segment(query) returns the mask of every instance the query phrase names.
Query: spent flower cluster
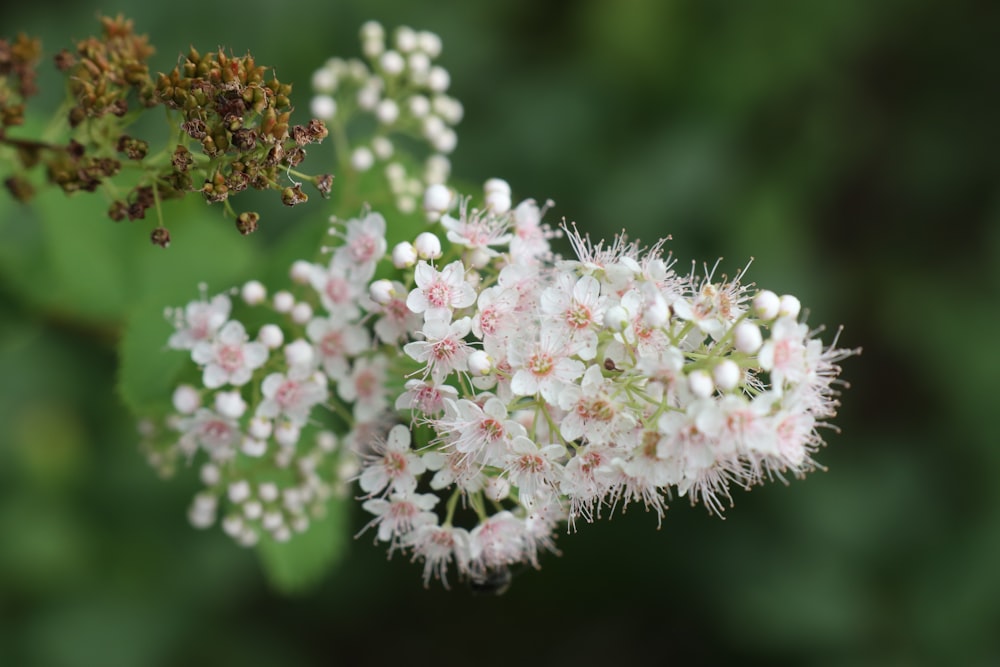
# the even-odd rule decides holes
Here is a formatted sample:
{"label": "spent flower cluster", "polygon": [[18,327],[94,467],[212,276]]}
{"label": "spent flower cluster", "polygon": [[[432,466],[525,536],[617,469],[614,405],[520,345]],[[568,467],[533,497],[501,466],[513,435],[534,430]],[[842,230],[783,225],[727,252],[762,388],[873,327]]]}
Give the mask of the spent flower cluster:
{"label": "spent flower cluster", "polygon": [[[35,69],[40,59],[41,43],[22,35],[13,43],[0,39],[0,154],[14,172],[3,180],[8,191],[22,203],[32,199],[38,187],[31,175],[37,166],[44,166],[45,184],[57,186],[67,194],[102,190],[111,202],[107,216],[114,221],[143,219],[152,207],[157,214],[157,225],[150,235],[155,244],[166,247],[171,237],[161,218],[160,202],[199,193],[210,203],[221,202],[242,235],[256,230],[260,215],[253,211],[236,212],[228,199],[247,188],[277,191],[283,203],[291,207],[309,199],[300,186],[307,180],[325,197],[331,192],[332,175],[307,176],[295,170],[306,156],[306,146],[324,140],[328,130],[318,118],[303,125],[291,125],[291,86],[278,80],[248,54],[239,58],[220,51],[201,54],[193,48],[170,73],[151,74],[147,60],[155,53],[146,36],[135,34],[130,19],[102,17],[102,35],[79,41],[73,50],[64,49],[55,56],[55,65],[66,77],[66,98],[52,125],[41,138],[17,136],[13,129],[24,124],[26,100],[37,92]],[[167,109],[172,132],[160,148],[130,133],[137,119],[158,105]]]}

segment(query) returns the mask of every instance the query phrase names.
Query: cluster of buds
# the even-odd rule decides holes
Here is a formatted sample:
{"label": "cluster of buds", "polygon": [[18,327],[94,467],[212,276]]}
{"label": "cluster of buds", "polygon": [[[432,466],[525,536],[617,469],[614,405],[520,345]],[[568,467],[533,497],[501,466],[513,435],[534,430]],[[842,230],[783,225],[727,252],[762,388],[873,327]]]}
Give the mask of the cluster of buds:
{"label": "cluster of buds", "polygon": [[[385,30],[381,24],[370,20],[361,27],[362,59],[331,58],[313,74],[311,114],[329,123],[336,133],[343,168],[360,174],[381,166],[395,207],[404,213],[415,212],[427,185],[444,183],[449,178],[451,166],[448,158],[458,143],[454,127],[462,118],[464,111],[460,102],[447,94],[450,83],[449,71],[435,62],[442,50],[441,40],[436,34],[403,26],[395,30],[391,43],[387,44]],[[396,151],[397,138],[405,138],[408,148],[405,156]],[[358,136],[354,128],[368,129],[374,120],[375,129]],[[424,145],[423,155],[414,154],[413,147]]]}
{"label": "cluster of buds", "polygon": [[[169,73],[152,77],[146,60],[155,52],[145,36],[134,34],[130,19],[102,17],[102,35],[81,40],[74,51],[64,50],[55,57],[56,67],[66,75],[68,94],[66,116],[72,135],[66,143],[10,137],[5,129],[23,121],[23,98],[34,91],[34,67],[40,49],[37,42],[23,37],[12,45],[0,41],[0,108],[3,120],[0,149],[11,148],[15,173],[5,180],[8,189],[18,200],[27,201],[35,191],[26,173],[39,163],[45,164],[47,181],[68,193],[93,192],[124,171],[123,159],[134,167],[126,188],[126,197],[113,200],[107,214],[113,221],[144,219],[148,209],[165,200],[200,192],[208,202],[221,202],[243,235],[256,229],[259,216],[256,212],[235,213],[228,198],[248,188],[277,191],[285,205],[293,206],[309,199],[300,185],[308,180],[326,197],[332,186],[332,175],[307,176],[295,170],[305,157],[307,145],[322,141],[328,133],[322,121],[315,119],[304,125],[290,125],[290,86],[267,76],[267,69],[256,64],[252,56],[228,57],[222,50],[204,56],[192,49],[182,64]],[[126,130],[144,111],[160,105],[181,116],[162,150],[152,152],[146,140],[128,135]],[[155,244],[167,246],[171,237],[161,220],[150,236]],[[12,74],[19,83],[12,89],[6,85],[6,74]]]}
{"label": "cluster of buds", "polygon": [[[186,384],[175,394],[174,437],[154,451],[159,462],[204,453],[206,490],[195,501],[191,520],[208,526],[225,502],[223,525],[246,544],[261,531],[247,526],[285,496],[277,472],[295,464],[294,494],[302,491],[302,457],[308,458],[309,482],[327,490],[355,479],[377,540],[424,563],[424,583],[455,571],[459,579],[483,585],[502,580],[517,563],[538,566],[540,552],[554,551],[557,532],[638,502],[661,519],[671,498],[686,498],[719,515],[731,501],[731,490],[813,471],[822,426],[836,413],[838,362],[853,352],[825,345],[801,319],[798,299],[743,284],[744,268],[732,279],[707,271],[678,274],[662,240],[647,248],[623,237],[595,244],[571,227],[553,230],[542,219],[546,208],[529,199],[512,206],[508,183],[491,178],[478,207],[439,184],[426,189],[424,207],[435,221],[414,239],[388,248],[385,218],[372,212],[331,229],[341,240],[327,262],[296,261],[290,272],[297,291],[280,291],[268,300],[263,286],[253,281],[240,290],[244,303],[268,306],[282,320],[261,325],[254,339],[232,314],[228,296],[204,297],[171,314],[177,328],[169,346],[189,351],[202,376],[200,389]],[[304,428],[321,428],[327,446],[299,446]],[[550,240],[568,234],[575,257],[554,255]]]}

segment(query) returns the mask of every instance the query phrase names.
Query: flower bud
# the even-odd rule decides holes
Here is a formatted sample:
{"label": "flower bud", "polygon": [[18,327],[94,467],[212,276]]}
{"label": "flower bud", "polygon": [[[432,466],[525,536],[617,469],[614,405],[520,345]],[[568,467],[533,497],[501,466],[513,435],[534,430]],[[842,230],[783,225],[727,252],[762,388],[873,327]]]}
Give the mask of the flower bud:
{"label": "flower bud", "polygon": [[487,196],[492,192],[501,192],[509,196],[511,193],[511,189],[508,182],[499,178],[489,178],[484,184],[484,192]]}
{"label": "flower bud", "polygon": [[279,424],[274,430],[274,437],[277,442],[284,447],[293,447],[298,441],[300,437],[300,427],[290,422],[285,421]]}
{"label": "flower bud", "polygon": [[276,293],[273,298],[273,306],[276,311],[280,313],[289,313],[294,306],[295,302],[294,296],[288,291],[283,290]]}
{"label": "flower bud", "polygon": [[604,326],[610,331],[617,333],[623,331],[628,325],[631,319],[627,310],[620,305],[614,305],[607,309],[604,318]]}
{"label": "flower bud", "polygon": [[424,194],[423,206],[426,211],[443,213],[451,207],[453,197],[451,192],[444,184],[433,184],[428,187]]}
{"label": "flower bud", "polygon": [[399,109],[397,104],[394,100],[386,98],[379,102],[375,110],[375,114],[380,123],[387,125],[393,124],[399,118]]}
{"label": "flower bud", "polygon": [[244,284],[241,290],[241,297],[247,305],[254,306],[259,305],[265,301],[266,297],[266,289],[262,283],[256,280],[251,280]]}
{"label": "flower bud", "polygon": [[723,391],[730,391],[737,387],[742,377],[742,372],[738,364],[730,359],[724,359],[715,365],[712,371],[712,377],[717,387]]}
{"label": "flower bud", "polygon": [[387,74],[391,76],[395,76],[401,73],[405,67],[405,61],[403,57],[399,52],[392,50],[388,50],[382,54],[379,60],[379,64],[382,70]]}
{"label": "flower bud", "polygon": [[767,321],[773,320],[778,316],[780,304],[780,300],[776,294],[769,290],[761,290],[754,298],[752,302],[755,314],[761,319]]}
{"label": "flower bud", "polygon": [[409,268],[416,264],[418,257],[417,249],[411,243],[404,241],[396,245],[392,251],[392,261],[394,268],[401,269]]}
{"label": "flower bud", "polygon": [[417,236],[414,242],[414,246],[420,259],[436,259],[442,257],[442,248],[440,240],[437,236],[430,232],[423,232]]}
{"label": "flower bud", "polygon": [[270,349],[275,349],[283,345],[284,335],[280,327],[274,324],[265,324],[260,328],[258,335],[258,340]]}
{"label": "flower bud", "polygon": [[350,160],[352,168],[360,172],[368,171],[374,164],[375,159],[373,154],[369,148],[363,146],[355,149],[352,153]]}
{"label": "flower bud", "polygon": [[286,364],[290,367],[308,367],[313,363],[314,357],[314,351],[312,345],[303,339],[298,339],[285,346],[284,351]]}
{"label": "flower bud", "polygon": [[798,298],[789,294],[785,294],[780,297],[778,315],[782,317],[788,317],[793,319],[797,318],[801,310],[801,304]]}
{"label": "flower bud", "polygon": [[380,279],[373,282],[369,288],[369,295],[374,302],[380,305],[386,305],[392,301],[394,296],[395,290],[391,281],[387,279]]}
{"label": "flower bud", "polygon": [[304,260],[297,260],[291,265],[289,273],[291,280],[296,283],[304,285],[309,283],[313,265]]}
{"label": "flower bud", "polygon": [[469,355],[467,362],[469,371],[472,376],[485,376],[490,374],[493,369],[493,364],[491,359],[485,351],[481,350],[476,350]]}
{"label": "flower bud", "polygon": [[250,420],[248,431],[251,436],[256,439],[265,440],[271,436],[273,425],[269,419],[263,417],[255,416]]}
{"label": "flower bud", "polygon": [[245,412],[248,406],[238,390],[222,391],[216,394],[214,403],[216,412],[226,417],[234,419],[239,419]]}
{"label": "flower bud", "polygon": [[294,305],[290,313],[290,316],[293,322],[297,324],[305,324],[311,320],[313,316],[313,310],[311,305],[306,302],[299,302]]}
{"label": "flower bud", "polygon": [[493,191],[486,194],[485,201],[486,206],[496,214],[501,215],[509,211],[511,207],[511,198],[510,194],[499,191]]}
{"label": "flower bud", "polygon": [[174,407],[180,414],[191,414],[201,406],[201,398],[199,393],[193,386],[184,384],[177,387],[174,392],[172,399]]}
{"label": "flower bud", "polygon": [[733,334],[733,343],[736,350],[743,353],[750,354],[756,353],[760,348],[762,344],[762,335],[760,329],[755,323],[744,321],[736,325]]}
{"label": "flower bud", "polygon": [[249,484],[246,480],[240,480],[230,484],[228,488],[228,496],[232,503],[241,503],[249,498],[251,490]]}
{"label": "flower bud", "polygon": [[699,398],[706,398],[710,396],[714,390],[714,383],[711,375],[706,371],[702,369],[697,369],[690,372],[687,377],[688,383],[688,387],[692,394]]}

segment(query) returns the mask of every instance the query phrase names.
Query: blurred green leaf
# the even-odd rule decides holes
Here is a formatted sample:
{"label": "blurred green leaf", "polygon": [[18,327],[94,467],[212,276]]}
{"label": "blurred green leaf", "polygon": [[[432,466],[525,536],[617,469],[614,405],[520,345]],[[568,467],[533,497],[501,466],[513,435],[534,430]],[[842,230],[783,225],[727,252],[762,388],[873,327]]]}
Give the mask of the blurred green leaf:
{"label": "blurred green leaf", "polygon": [[326,516],[313,521],[305,533],[295,535],[288,542],[280,543],[268,538],[263,539],[258,546],[259,555],[270,582],[279,591],[288,594],[305,592],[320,582],[344,556],[349,539],[349,524],[348,499],[334,499],[328,503]]}

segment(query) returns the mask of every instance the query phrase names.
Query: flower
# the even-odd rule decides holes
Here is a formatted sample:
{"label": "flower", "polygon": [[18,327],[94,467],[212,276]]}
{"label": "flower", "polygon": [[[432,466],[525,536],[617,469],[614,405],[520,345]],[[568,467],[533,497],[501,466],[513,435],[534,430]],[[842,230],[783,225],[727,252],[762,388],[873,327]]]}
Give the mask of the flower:
{"label": "flower", "polygon": [[191,353],[192,359],[197,363],[204,366],[203,382],[206,387],[213,389],[228,384],[235,386],[242,386],[250,380],[253,371],[265,363],[269,354],[268,349],[264,344],[257,342],[248,342],[246,331],[239,321],[231,320],[225,324],[214,339],[197,341],[193,347]]}

